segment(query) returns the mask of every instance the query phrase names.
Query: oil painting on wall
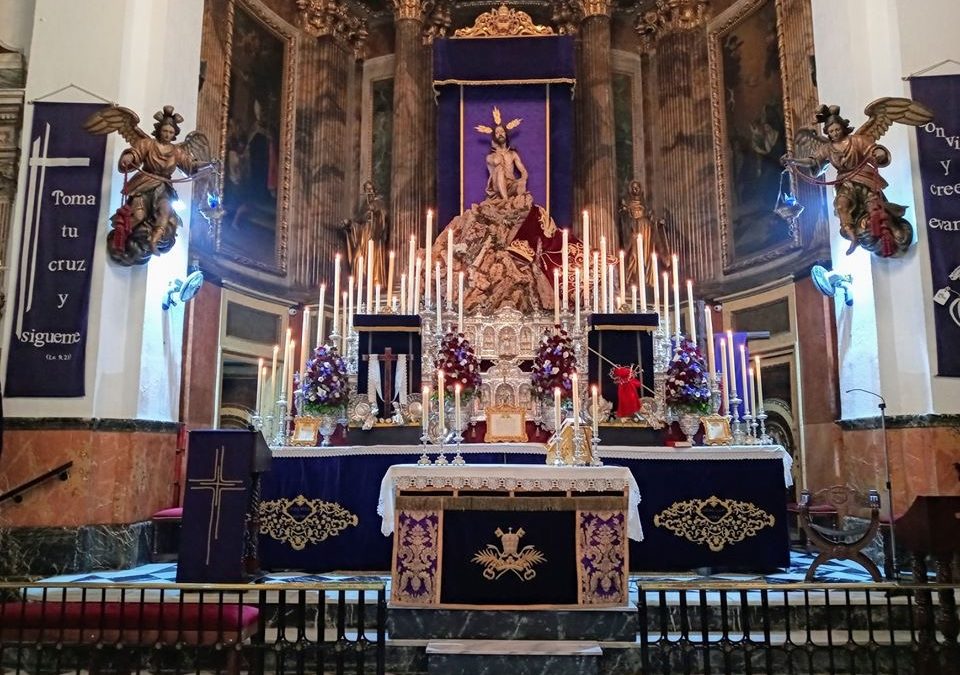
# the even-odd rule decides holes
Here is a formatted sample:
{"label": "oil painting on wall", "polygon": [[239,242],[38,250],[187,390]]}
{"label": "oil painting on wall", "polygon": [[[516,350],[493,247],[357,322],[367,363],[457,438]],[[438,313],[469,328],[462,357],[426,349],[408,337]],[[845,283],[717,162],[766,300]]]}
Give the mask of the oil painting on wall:
{"label": "oil painting on wall", "polygon": [[720,213],[723,232],[724,263],[727,269],[736,269],[768,260],[791,249],[799,241],[795,225],[773,212],[781,187],[782,168],[779,159],[786,151],[784,108],[784,89],[778,40],[777,7],[775,0],[741,0],[711,24],[709,35],[713,94],[715,147],[720,186]]}

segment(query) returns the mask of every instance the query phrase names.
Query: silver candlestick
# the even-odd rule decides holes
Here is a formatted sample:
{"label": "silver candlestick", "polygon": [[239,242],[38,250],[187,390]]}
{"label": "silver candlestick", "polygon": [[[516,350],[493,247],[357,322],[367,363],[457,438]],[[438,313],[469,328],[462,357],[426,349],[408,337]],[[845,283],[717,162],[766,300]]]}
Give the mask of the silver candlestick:
{"label": "silver candlestick", "polygon": [[275,405],[277,423],[272,445],[282,447],[288,445],[288,422],[290,418],[288,415],[285,391],[281,387],[280,396]]}
{"label": "silver candlestick", "polygon": [[745,435],[744,442],[749,445],[756,444],[756,439],[754,429],[753,415],[748,411],[743,417],[745,428]]}
{"label": "silver candlestick", "polygon": [[574,448],[573,461],[573,466],[583,466],[587,464],[586,459],[586,439],[581,425],[578,420],[574,420],[573,427],[573,432],[572,439]]}
{"label": "silver candlestick", "polygon": [[761,445],[773,445],[773,438],[767,434],[765,423],[768,417],[762,404],[756,417],[758,418],[760,427],[760,438],[759,440]]}
{"label": "silver candlestick", "polygon": [[745,444],[745,431],[741,427],[741,422],[738,415],[739,409],[739,405],[743,402],[734,391],[732,396],[729,399],[729,411],[727,416],[731,426],[733,441],[733,445],[741,445]]}

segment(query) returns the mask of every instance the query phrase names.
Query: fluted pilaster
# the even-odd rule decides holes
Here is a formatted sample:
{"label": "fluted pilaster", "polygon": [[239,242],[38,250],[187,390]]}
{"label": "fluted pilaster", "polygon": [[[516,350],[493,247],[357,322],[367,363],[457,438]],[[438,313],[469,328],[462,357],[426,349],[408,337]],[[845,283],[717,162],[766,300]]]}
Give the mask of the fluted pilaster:
{"label": "fluted pilaster", "polygon": [[589,211],[593,228],[591,235],[593,241],[599,241],[600,234],[607,238],[609,249],[615,251],[620,245],[616,220],[616,169],[611,52],[611,21],[609,0],[585,0],[579,4],[583,17],[579,25],[578,71],[577,94],[577,158],[580,207]]}

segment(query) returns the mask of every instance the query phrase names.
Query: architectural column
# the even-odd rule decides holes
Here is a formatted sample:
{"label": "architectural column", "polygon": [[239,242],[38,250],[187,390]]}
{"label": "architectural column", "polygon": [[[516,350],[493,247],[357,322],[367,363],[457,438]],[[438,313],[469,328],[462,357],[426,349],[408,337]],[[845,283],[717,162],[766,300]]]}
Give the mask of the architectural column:
{"label": "architectural column", "polygon": [[391,194],[389,215],[391,226],[387,245],[399,252],[413,234],[418,242],[422,241],[428,190],[424,163],[430,161],[429,116],[432,111],[428,106],[430,100],[423,88],[429,80],[430,66],[424,55],[423,37],[425,2],[421,0],[393,0],[395,15],[395,60],[392,149],[391,154]]}
{"label": "architectural column", "polygon": [[598,242],[601,235],[607,238],[609,251],[616,251],[620,246],[616,217],[617,212],[616,189],[616,166],[611,51],[611,0],[581,0],[579,4],[583,15],[579,27],[576,97],[580,100],[577,106],[578,116],[576,154],[581,209],[589,211],[592,229],[591,242]]}
{"label": "architectural column", "polygon": [[335,251],[344,249],[337,227],[344,219],[352,216],[355,204],[347,199],[331,199],[330,195],[345,195],[352,192],[346,181],[349,167],[354,160],[354,143],[349,133],[353,102],[359,99],[358,91],[351,97],[350,85],[356,59],[361,58],[367,33],[365,20],[353,13],[343,0],[300,0],[300,26],[311,39],[304,40],[299,54],[297,155],[308,158],[309,171],[298,171],[293,212],[299,214],[299,227],[292,230],[291,269],[293,280],[310,291],[320,286]]}
{"label": "architectural column", "polygon": [[657,110],[651,121],[657,125],[656,136],[660,142],[654,153],[656,165],[649,180],[653,182],[650,190],[656,212],[666,220],[671,248],[680,255],[683,275],[701,280],[713,277],[718,227],[715,180],[713,165],[713,140],[710,111],[710,89],[706,32],[707,0],[660,0],[655,8],[637,17],[636,29],[641,39],[641,48],[648,52],[651,67],[659,84]]}

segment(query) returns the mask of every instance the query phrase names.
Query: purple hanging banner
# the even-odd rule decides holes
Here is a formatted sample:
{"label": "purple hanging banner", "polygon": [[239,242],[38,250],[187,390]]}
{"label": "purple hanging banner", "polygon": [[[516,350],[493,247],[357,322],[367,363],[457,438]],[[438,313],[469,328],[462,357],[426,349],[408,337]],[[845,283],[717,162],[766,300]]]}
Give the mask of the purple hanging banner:
{"label": "purple hanging banner", "polygon": [[97,238],[106,141],[106,136],[93,136],[82,129],[84,121],[104,104],[54,103],[35,103],[29,144],[19,268],[17,272],[12,328],[6,376],[6,397],[78,397],[84,395],[85,350],[93,257]]}
{"label": "purple hanging banner", "polygon": [[960,377],[960,306],[960,75],[919,77],[910,80],[913,98],[931,109],[935,115],[933,121],[917,129],[918,160],[922,186],[932,281],[938,370],[939,376]]}

